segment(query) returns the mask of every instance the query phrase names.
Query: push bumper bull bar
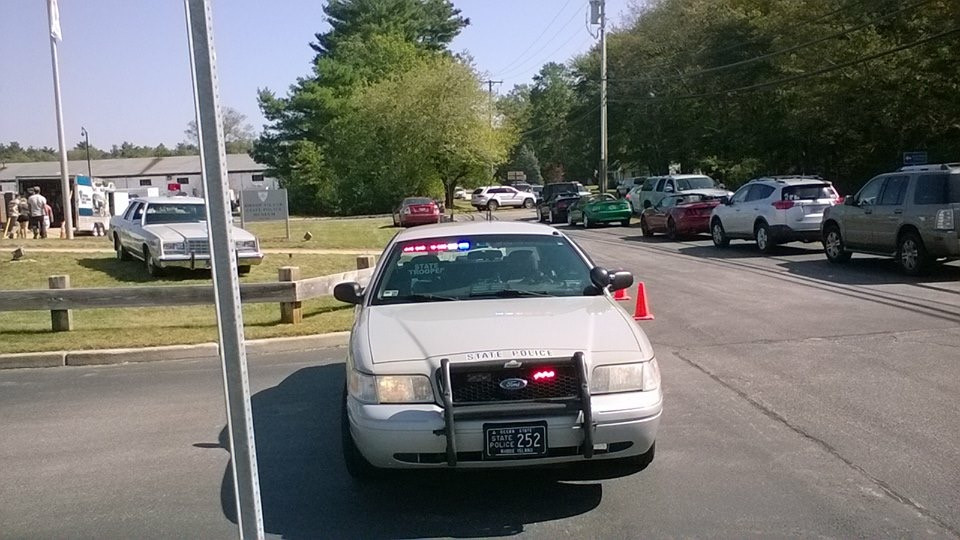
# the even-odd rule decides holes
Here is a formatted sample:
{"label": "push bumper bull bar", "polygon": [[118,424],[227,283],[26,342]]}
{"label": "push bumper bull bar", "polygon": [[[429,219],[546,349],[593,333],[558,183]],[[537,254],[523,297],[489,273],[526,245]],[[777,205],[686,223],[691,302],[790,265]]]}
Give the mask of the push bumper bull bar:
{"label": "push bumper bull bar", "polygon": [[573,361],[580,378],[578,397],[562,401],[536,401],[525,403],[466,405],[454,406],[449,359],[441,359],[440,384],[443,406],[444,427],[434,433],[445,437],[447,466],[453,467],[457,466],[456,420],[472,420],[484,418],[498,418],[524,416],[552,416],[578,414],[582,417],[581,426],[584,436],[580,453],[586,459],[592,458],[594,453],[593,437],[595,425],[593,417],[589,387],[588,369],[582,352],[578,352],[573,355]]}

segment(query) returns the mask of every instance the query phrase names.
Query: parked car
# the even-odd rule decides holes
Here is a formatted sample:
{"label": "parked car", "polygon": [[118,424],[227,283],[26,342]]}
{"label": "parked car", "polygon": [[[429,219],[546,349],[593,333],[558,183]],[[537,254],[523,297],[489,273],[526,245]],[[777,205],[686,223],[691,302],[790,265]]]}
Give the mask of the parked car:
{"label": "parked car", "polygon": [[643,177],[636,177],[622,180],[616,188],[617,193],[619,197],[625,197],[634,187],[641,186],[647,178]]}
{"label": "parked car", "polygon": [[575,225],[582,222],[584,228],[589,228],[596,224],[607,223],[619,223],[625,227],[629,226],[632,215],[628,202],[616,198],[610,194],[597,194],[582,197],[575,203],[568,208],[567,219],[569,225]]}
{"label": "parked car", "polygon": [[755,240],[761,252],[768,253],[779,244],[795,241],[811,242],[820,240],[820,224],[825,210],[839,202],[839,196],[831,183],[818,177],[804,176],[778,176],[753,179],[743,186],[723,204],[714,208],[710,219],[712,239],[717,247],[726,247],[732,238]]}
{"label": "parked car", "polygon": [[934,259],[943,258],[948,260],[960,258],[960,164],[903,167],[896,172],[881,175],[872,179],[854,196],[847,197],[842,205],[827,208],[823,216],[822,239],[826,256],[832,262],[838,263],[848,261],[854,251],[895,257],[898,265],[903,272],[912,275],[922,273]]}
{"label": "parked car", "polygon": [[539,205],[537,210],[539,221],[553,224],[567,222],[567,212],[569,207],[577,202],[581,196],[577,193],[571,193],[561,192],[550,200],[550,202]]}
{"label": "parked car", "polygon": [[515,182],[510,185],[519,191],[532,192],[532,185],[528,183],[524,182]]}
{"label": "parked car", "polygon": [[496,210],[500,207],[513,207],[534,208],[536,201],[535,195],[531,192],[521,191],[509,186],[490,186],[477,188],[473,193],[471,199],[471,203],[478,211],[487,209],[492,210]]}
{"label": "parked car", "polygon": [[668,195],[690,190],[713,189],[721,188],[716,181],[705,175],[679,174],[664,176],[652,177],[645,180],[642,187],[638,205],[641,210],[651,207]]}
{"label": "parked car", "polygon": [[610,295],[634,282],[630,272],[610,272],[593,264],[585,253],[560,231],[537,223],[483,222],[445,224],[400,232],[387,246],[368,285],[341,283],[334,288],[335,299],[358,306],[346,357],[339,427],[346,472],[361,480],[375,479],[387,469],[523,469],[556,464],[603,462],[607,471],[637,472],[652,464],[663,401],[659,366],[647,336]]}
{"label": "parked car", "polygon": [[640,220],[640,226],[644,236],[652,236],[658,233],[665,233],[672,241],[682,236],[706,233],[710,232],[710,220],[712,209],[721,203],[723,197],[729,197],[733,193],[720,190],[692,190],[668,196],[652,207],[643,211]]}
{"label": "parked car", "polygon": [[640,202],[642,184],[639,184],[630,189],[623,198],[627,201],[631,208],[633,215],[638,216],[642,213],[643,209]]}
{"label": "parked car", "polygon": [[[162,275],[164,269],[172,267],[195,269],[210,269],[210,249],[208,239],[205,203],[203,199],[190,197],[147,197],[130,200],[126,209],[121,215],[113,216],[110,221],[110,228],[117,258],[124,261],[136,258],[144,261],[147,272],[152,276]],[[236,246],[238,262],[238,272],[242,274],[248,273],[253,265],[261,264],[264,256],[254,235],[238,227],[232,227],[232,234]]]}
{"label": "parked car", "polygon": [[533,185],[531,188],[531,192],[535,195],[536,199],[535,203],[540,203],[542,199],[543,186],[539,185]]}
{"label": "parked car", "polygon": [[454,191],[454,199],[458,199],[462,200],[468,198],[470,193],[467,189],[460,187],[456,187]]}
{"label": "parked car", "polygon": [[407,227],[419,225],[440,223],[442,211],[439,204],[435,200],[424,197],[409,197],[402,200],[400,204],[393,210],[393,225],[396,227]]}
{"label": "parked car", "polygon": [[[580,197],[578,184],[574,182],[556,182],[543,185],[541,196],[537,203],[538,211],[538,217],[542,220],[548,219],[550,212],[550,206],[555,203],[557,198],[573,196],[576,198]],[[559,209],[563,214],[557,214],[558,208],[553,208],[557,221],[555,222],[566,222],[566,207],[571,203],[566,203],[562,209]]]}
{"label": "parked car", "polygon": [[543,202],[548,202],[557,195],[562,193],[573,194],[580,194],[581,190],[581,184],[574,182],[556,182],[543,185],[542,198]]}

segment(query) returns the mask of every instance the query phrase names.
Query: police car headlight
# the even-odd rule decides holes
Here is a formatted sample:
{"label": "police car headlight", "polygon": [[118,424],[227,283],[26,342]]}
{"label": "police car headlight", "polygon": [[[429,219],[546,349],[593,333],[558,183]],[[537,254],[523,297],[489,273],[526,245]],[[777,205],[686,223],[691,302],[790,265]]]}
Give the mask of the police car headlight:
{"label": "police car headlight", "polygon": [[594,370],[590,385],[592,394],[597,394],[655,390],[659,388],[661,380],[659,367],[656,359],[645,362],[605,366],[597,366]]}
{"label": "police car headlight", "polygon": [[434,401],[433,391],[429,379],[425,376],[378,376],[368,375],[351,369],[348,373],[347,380],[348,391],[350,395],[361,402],[370,403],[426,403]]}
{"label": "police car headlight", "polygon": [[162,248],[165,253],[184,253],[186,250],[184,242],[163,242]]}
{"label": "police car headlight", "polygon": [[434,398],[432,389],[429,379],[424,376],[376,376],[378,399],[380,403],[412,403],[433,402]]}

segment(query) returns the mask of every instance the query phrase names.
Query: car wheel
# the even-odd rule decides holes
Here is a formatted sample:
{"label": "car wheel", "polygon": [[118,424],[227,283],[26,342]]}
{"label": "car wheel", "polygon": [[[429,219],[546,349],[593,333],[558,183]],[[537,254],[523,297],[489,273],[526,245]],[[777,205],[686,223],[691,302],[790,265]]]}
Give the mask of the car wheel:
{"label": "car wheel", "polygon": [[246,275],[250,273],[252,268],[250,265],[242,265],[238,266],[238,274],[241,275]]}
{"label": "car wheel", "polygon": [[676,225],[675,221],[670,217],[667,224],[667,237],[673,241],[677,240],[678,236]]}
{"label": "car wheel", "polygon": [[495,211],[499,208],[499,203],[495,200],[490,200],[487,205],[487,209],[491,211]]}
{"label": "car wheel", "polygon": [[826,229],[823,240],[824,250],[827,260],[833,263],[842,263],[850,260],[852,254],[845,249],[840,230],[836,225],[831,225]]}
{"label": "car wheel", "polygon": [[630,227],[631,223],[631,219],[627,218],[629,219],[622,220],[620,223],[622,227]]}
{"label": "car wheel", "polygon": [[345,466],[349,475],[356,480],[371,480],[377,478],[382,472],[382,470],[374,466],[365,458],[357,447],[350,431],[350,427],[346,404],[347,402],[347,392],[344,387],[341,412],[341,424],[342,452]]}
{"label": "car wheel", "polygon": [[769,226],[765,223],[761,223],[756,227],[755,234],[756,243],[760,252],[765,253],[770,253],[775,246],[770,235]]}
{"label": "car wheel", "polygon": [[922,241],[920,237],[911,230],[902,234],[898,242],[897,257],[897,262],[902,272],[908,275],[919,275],[925,270],[929,263],[929,259]]}
{"label": "car wheel", "polygon": [[588,229],[592,227],[593,223],[591,222],[586,214],[584,214],[583,217],[583,227],[584,229]]}
{"label": "car wheel", "polygon": [[117,235],[115,233],[114,238],[114,244],[116,255],[117,260],[122,261],[127,261],[131,259],[129,254],[122,245]]}
{"label": "car wheel", "polygon": [[641,232],[644,237],[654,237],[654,232],[650,228],[644,216],[641,216],[640,222]]}
{"label": "car wheel", "polygon": [[711,228],[711,234],[714,246],[720,248],[729,246],[730,240],[726,235],[722,224],[719,219],[715,219],[712,223]]}
{"label": "car wheel", "polygon": [[535,203],[533,199],[525,199],[523,203],[523,207],[526,209],[531,209],[534,207]]}
{"label": "car wheel", "polygon": [[568,212],[567,215],[567,225],[572,226],[576,225],[576,223],[573,218],[572,212]]}
{"label": "car wheel", "polygon": [[157,266],[147,246],[143,246],[143,256],[146,269],[148,274],[152,277],[158,277],[163,275],[163,270],[161,267]]}

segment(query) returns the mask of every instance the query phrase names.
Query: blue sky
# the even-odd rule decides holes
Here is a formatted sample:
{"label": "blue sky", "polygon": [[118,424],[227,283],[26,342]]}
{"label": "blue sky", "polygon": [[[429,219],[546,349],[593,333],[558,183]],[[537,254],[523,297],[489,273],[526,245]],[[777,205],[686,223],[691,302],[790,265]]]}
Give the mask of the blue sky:
{"label": "blue sky", "polygon": [[[182,0],[59,0],[64,41],[60,45],[61,76],[67,144],[70,148],[80,139],[81,125],[87,128],[94,146],[108,148],[125,140],[138,144],[164,144],[171,146],[184,139],[183,131],[193,112]],[[213,9],[222,103],[241,110],[258,132],[263,122],[256,103],[256,88],[267,87],[283,94],[297,76],[306,75],[314,52],[307,46],[315,33],[326,29],[320,0],[214,0]],[[494,79],[504,80],[500,93],[529,80],[545,61],[565,61],[595,43],[585,29],[586,0],[453,0],[472,22],[453,43],[453,50],[470,52],[478,68]],[[45,0],[1,0],[0,5],[0,142],[16,140],[25,145],[57,145]],[[612,22],[619,22],[628,11],[631,0],[607,0]]]}

